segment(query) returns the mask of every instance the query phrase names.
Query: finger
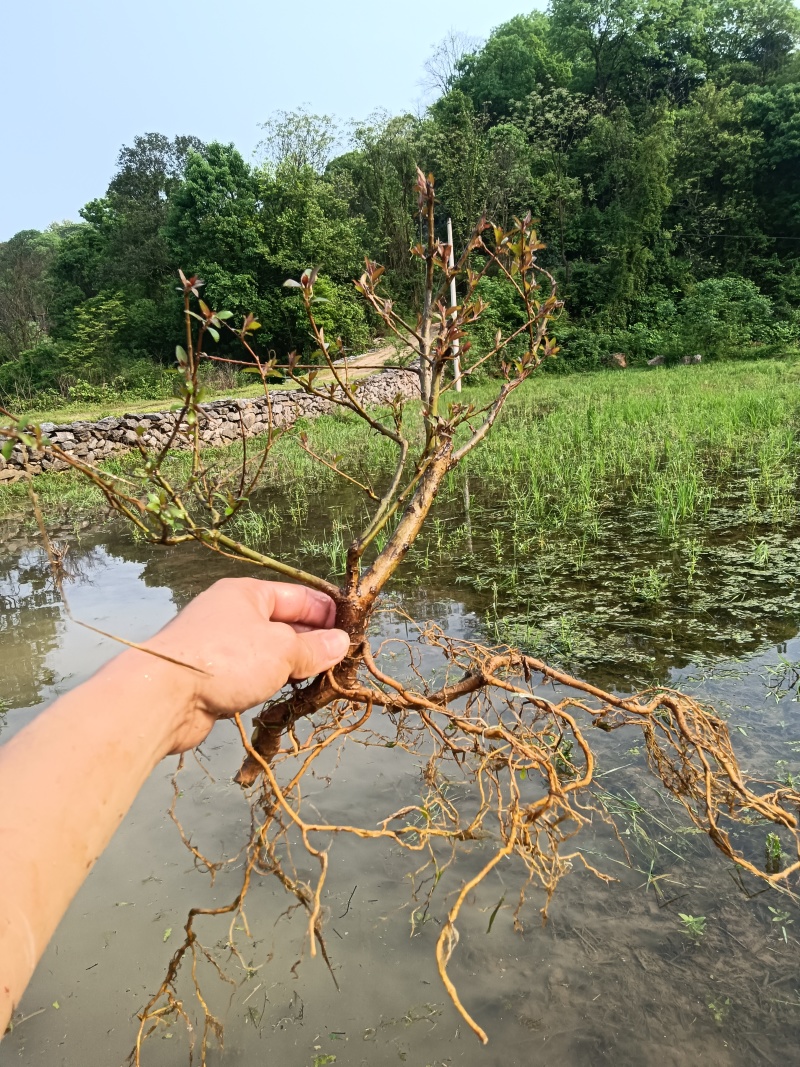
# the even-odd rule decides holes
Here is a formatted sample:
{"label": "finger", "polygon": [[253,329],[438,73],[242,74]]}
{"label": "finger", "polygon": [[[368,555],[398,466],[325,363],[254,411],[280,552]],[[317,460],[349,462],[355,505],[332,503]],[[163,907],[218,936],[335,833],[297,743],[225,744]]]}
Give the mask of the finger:
{"label": "finger", "polygon": [[324,629],[297,634],[290,650],[289,661],[291,679],[301,680],[323,672],[340,662],[350,647],[350,637],[345,631],[337,629]]}
{"label": "finger", "polygon": [[270,582],[269,589],[272,599],[271,619],[276,622],[297,623],[314,628],[330,628],[335,620],[336,606],[332,598],[321,592],[299,584],[279,583]]}

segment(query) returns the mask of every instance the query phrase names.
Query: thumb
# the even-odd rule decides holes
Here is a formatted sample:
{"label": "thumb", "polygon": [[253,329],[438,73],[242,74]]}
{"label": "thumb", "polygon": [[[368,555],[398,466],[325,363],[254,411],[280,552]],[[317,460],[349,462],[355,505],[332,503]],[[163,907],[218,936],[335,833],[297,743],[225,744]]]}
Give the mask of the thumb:
{"label": "thumb", "polygon": [[319,629],[296,634],[290,657],[290,678],[299,680],[324,672],[342,660],[350,647],[350,638],[346,631],[338,629]]}

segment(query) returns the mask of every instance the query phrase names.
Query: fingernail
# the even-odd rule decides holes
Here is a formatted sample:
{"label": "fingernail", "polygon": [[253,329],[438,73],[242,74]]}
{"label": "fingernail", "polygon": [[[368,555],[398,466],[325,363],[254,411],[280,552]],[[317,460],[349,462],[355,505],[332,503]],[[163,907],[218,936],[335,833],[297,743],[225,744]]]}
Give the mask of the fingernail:
{"label": "fingernail", "polygon": [[332,602],[332,598],[328,595],[318,590],[308,589],[308,592],[311,597],[319,603],[328,606]]}
{"label": "fingernail", "polygon": [[336,659],[337,662],[343,658],[349,649],[350,643],[350,638],[346,631],[336,629],[332,629],[326,632],[326,647],[331,657]]}

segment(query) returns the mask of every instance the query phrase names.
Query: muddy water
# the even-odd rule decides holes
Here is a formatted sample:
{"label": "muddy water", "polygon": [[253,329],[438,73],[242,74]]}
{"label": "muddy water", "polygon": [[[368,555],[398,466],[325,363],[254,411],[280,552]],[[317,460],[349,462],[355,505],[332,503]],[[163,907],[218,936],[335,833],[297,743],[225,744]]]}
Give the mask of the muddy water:
{"label": "muddy water", "polygon": [[[599,819],[579,843],[589,861],[618,881],[609,886],[577,867],[560,885],[545,929],[537,921],[543,898],[533,891],[520,933],[510,922],[521,879],[512,864],[498,869],[465,908],[450,971],[466,1004],[490,1035],[489,1047],[480,1048],[447,1001],[434,968],[434,946],[451,894],[489,855],[481,842],[448,872],[426,913],[413,902],[408,856],[388,846],[342,838],[333,843],[326,897],[328,947],[340,992],[321,960],[303,956],[304,922],[275,880],[261,879],[250,892],[248,917],[256,944],[235,989],[205,974],[210,1003],[225,1024],[225,1051],[210,1053],[210,1064],[467,1065],[742,1065],[796,1062],[800,1036],[800,911],[782,896],[738,875],[685,821],[647,777],[636,733],[599,739],[597,802],[618,815],[620,842]],[[598,535],[577,557],[572,539],[561,536],[537,554],[496,516],[497,535],[481,540],[462,531],[464,516],[444,506],[437,531],[419,550],[395,594],[412,616],[435,619],[451,633],[492,638],[507,632],[608,684],[670,680],[711,699],[729,719],[745,766],[754,775],[800,774],[800,724],[793,662],[800,661],[792,531],[697,528],[693,580],[686,582],[686,553],[631,525],[630,514],[606,517]],[[157,769],[69,911],[20,1006],[21,1021],[3,1043],[0,1062],[95,1067],[123,1064],[136,1031],[135,1013],[158,986],[190,906],[223,904],[238,891],[236,868],[222,872],[213,886],[193,865],[168,816],[174,759]],[[52,587],[42,553],[22,538],[8,538],[0,570],[3,736],[10,736],[59,693],[78,683],[114,652],[112,644],[70,621]],[[111,530],[70,543],[67,594],[74,617],[135,640],[149,635],[193,595],[221,575],[246,571],[211,555],[134,547]],[[305,798],[326,820],[371,825],[422,793],[420,766],[392,749],[351,745],[320,763]],[[196,844],[214,855],[234,855],[248,833],[249,811],[232,777],[241,749],[231,725],[221,724],[202,749],[207,772],[191,761],[180,780],[179,815]],[[143,1062],[168,1066],[188,1063],[185,1029],[177,1024],[154,1035]],[[210,919],[201,930],[224,962],[227,921]],[[648,600],[629,576],[663,573],[657,600]],[[386,614],[380,624],[384,636],[407,634],[403,622]],[[766,830],[747,827],[740,840],[757,850]],[[701,933],[691,936],[680,914],[704,919]],[[309,542],[299,555],[325,557],[319,546]],[[299,872],[311,879],[315,870],[298,857]],[[754,551],[768,538],[772,556]]]}

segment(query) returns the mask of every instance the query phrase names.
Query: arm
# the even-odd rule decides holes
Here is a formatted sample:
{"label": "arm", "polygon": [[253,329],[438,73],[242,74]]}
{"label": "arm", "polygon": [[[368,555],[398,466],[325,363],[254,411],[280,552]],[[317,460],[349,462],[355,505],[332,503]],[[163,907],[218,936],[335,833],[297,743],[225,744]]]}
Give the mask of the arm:
{"label": "arm", "polygon": [[194,747],[205,738],[216,719],[243,711],[272,695],[291,678],[305,678],[330,668],[344,656],[350,644],[346,633],[332,628],[336,609],[330,597],[304,587],[245,578],[222,580],[200,595],[146,646],[194,668],[182,667],[142,651],[126,650],[81,686],[61,698],[0,749],[0,1036],[5,1028],[55,928],[87,874],[111,838],[150,772],[163,757]]}

